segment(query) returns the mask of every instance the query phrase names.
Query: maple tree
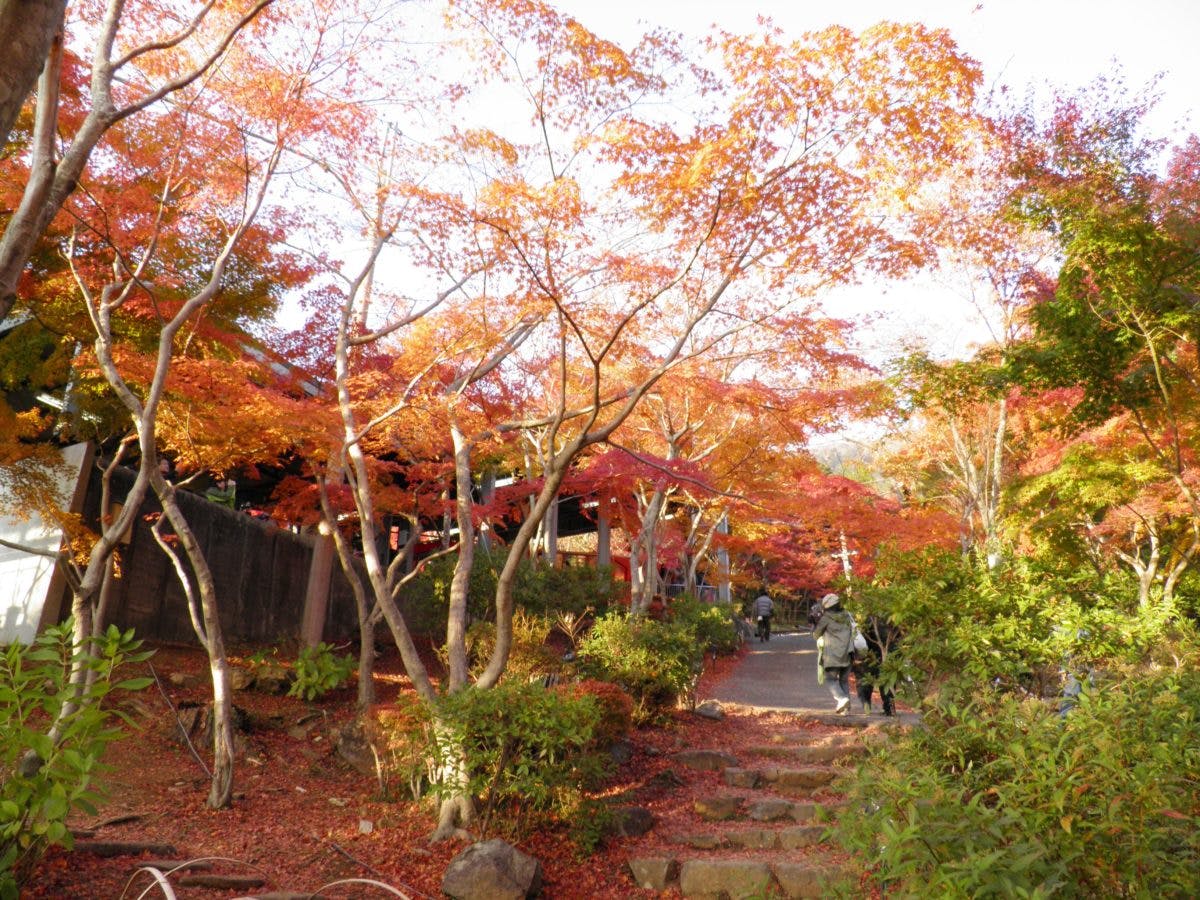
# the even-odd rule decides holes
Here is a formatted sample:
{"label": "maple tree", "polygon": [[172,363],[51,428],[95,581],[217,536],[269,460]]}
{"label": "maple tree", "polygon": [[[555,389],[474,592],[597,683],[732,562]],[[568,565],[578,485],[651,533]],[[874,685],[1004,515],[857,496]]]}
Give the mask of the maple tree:
{"label": "maple tree", "polygon": [[[128,49],[117,44],[122,4],[114,4],[105,21],[91,82],[93,109],[79,113],[94,139],[83,156],[49,167],[54,178],[73,167],[84,188],[76,195],[59,191],[53,179],[36,188],[38,153],[53,161],[53,148],[40,135],[53,126],[55,109],[43,106],[34,129],[31,179],[4,236],[16,247],[61,206],[70,218],[50,231],[67,266],[49,267],[24,286],[23,304],[70,328],[63,335],[81,341],[80,310],[92,334],[90,350],[78,350],[71,364],[82,382],[105,390],[129,429],[106,468],[102,509],[107,510],[111,469],[136,454],[136,476],[118,516],[102,513],[101,532],[92,542],[77,534],[73,604],[77,646],[86,648],[90,630],[100,627],[113,550],[151,490],[164,511],[152,530],[178,575],[198,638],[209,655],[213,697],[213,761],[209,805],[227,806],[233,793],[233,738],[228,668],[212,571],[177,502],[180,486],[165,478],[160,454],[168,448],[181,474],[274,456],[298,441],[294,412],[302,393],[243,357],[249,338],[241,324],[273,312],[281,292],[314,274],[278,244],[300,218],[277,202],[270,190],[286,153],[297,152],[354,116],[353,82],[346,79],[348,42],[321,40],[341,28],[362,32],[352,10],[307,7],[305,17],[279,3],[270,16],[224,9],[210,21],[207,6],[177,32]],[[137,62],[165,83],[156,90],[114,81],[117,70]],[[195,59],[186,39],[217,27],[216,40]],[[272,41],[292,42],[295,52],[282,56],[269,50]],[[50,86],[44,86],[39,99],[49,103]],[[153,140],[140,130],[153,123]]]}
{"label": "maple tree", "polygon": [[[799,335],[821,326],[807,299],[822,287],[869,271],[899,272],[925,256],[922,236],[903,205],[912,183],[953,156],[952,136],[970,107],[977,70],[942,33],[916,26],[880,25],[859,35],[835,27],[790,43],[774,30],[753,39],[718,33],[710,44],[719,69],[688,63],[680,39],[659,34],[626,51],[541,3],[455,3],[452,34],[480,68],[479,85],[453,87],[481,127],[456,127],[387,184],[385,204],[362,203],[372,247],[366,264],[346,279],[334,362],[342,437],[327,456],[338,477],[321,479],[326,519],[350,576],[348,539],[338,531],[337,481],[344,480],[361,538],[367,616],[378,606],[420,695],[431,702],[435,693],[394,597],[404,565],[379,553],[380,489],[400,487],[371,457],[392,429],[414,421],[441,438],[442,463],[453,461],[452,502],[458,536],[447,633],[448,690],[486,689],[501,678],[511,646],[514,578],[523,557],[581,454],[612,439],[648,395],[687,361],[719,353],[740,334],[771,327]],[[496,639],[492,655],[472,685],[464,642],[467,580],[472,564],[478,511],[471,500],[476,466],[514,457],[513,435],[525,435],[540,449],[526,510],[504,548],[494,600]],[[425,298],[396,296],[399,314],[381,314],[367,329],[356,315],[371,284],[373,309],[381,309],[376,262],[386,249],[405,248],[416,265],[432,273]],[[477,100],[508,94],[524,101],[528,122],[492,124]],[[437,836],[446,836],[470,818],[469,797],[455,796],[443,803]],[[387,340],[387,359],[366,349]]]}
{"label": "maple tree", "polygon": [[[1119,441],[1097,441],[1098,446],[1118,454],[1117,469],[1097,465],[1078,453],[1062,457],[1075,463],[1081,491],[1107,483],[1116,490],[1110,504],[1134,515],[1133,540],[1123,553],[1139,576],[1140,601],[1145,605],[1165,535],[1160,529],[1186,511],[1188,519],[1200,512],[1194,468],[1197,385],[1196,350],[1200,324],[1189,298],[1196,293],[1200,272],[1199,213],[1194,177],[1200,154],[1200,143],[1194,137],[1175,150],[1163,175],[1154,171],[1153,144],[1138,137],[1137,128],[1147,106],[1144,101],[1121,103],[1100,86],[1090,95],[1058,102],[1046,126],[1023,121],[1028,139],[1020,166],[1025,178],[1017,203],[1026,219],[1056,236],[1064,262],[1053,288],[1042,293],[1028,311],[1034,333],[1012,362],[1016,376],[1041,389],[1075,388],[1079,393],[1066,421],[1068,432],[1101,427],[1110,432],[1126,432]],[[1185,527],[1178,539],[1173,563],[1158,574],[1172,586],[1194,553],[1194,538]],[[1142,545],[1152,563],[1140,561]]]}

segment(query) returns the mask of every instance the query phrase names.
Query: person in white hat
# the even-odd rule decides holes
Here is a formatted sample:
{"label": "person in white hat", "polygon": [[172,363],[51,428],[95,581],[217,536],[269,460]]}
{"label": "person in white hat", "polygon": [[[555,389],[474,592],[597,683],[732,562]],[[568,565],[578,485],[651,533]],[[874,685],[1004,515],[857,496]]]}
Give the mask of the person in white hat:
{"label": "person in white hat", "polygon": [[821,663],[824,669],[825,680],[836,702],[835,712],[842,716],[848,714],[850,703],[850,684],[849,677],[852,661],[854,622],[850,614],[841,607],[838,594],[830,593],[823,596],[821,602],[825,611],[813,632],[814,639],[825,638]]}

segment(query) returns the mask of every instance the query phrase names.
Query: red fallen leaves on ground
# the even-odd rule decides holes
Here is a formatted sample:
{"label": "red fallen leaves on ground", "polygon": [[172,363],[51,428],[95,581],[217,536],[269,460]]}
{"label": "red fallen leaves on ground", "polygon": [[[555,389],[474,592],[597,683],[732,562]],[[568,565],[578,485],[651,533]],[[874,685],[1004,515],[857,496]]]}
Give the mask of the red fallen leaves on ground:
{"label": "red fallen leaves on ground", "polygon": [[[316,704],[253,692],[238,692],[236,701],[257,724],[238,763],[235,806],[222,812],[205,808],[208,779],[188,750],[171,739],[174,721],[162,695],[152,687],[129,706],[142,729],[112,746],[108,758],[109,799],[95,818],[77,815],[70,824],[78,829],[131,813],[136,820],[103,827],[96,837],[114,841],[150,841],[175,845],[178,860],[218,856],[238,862],[221,864],[217,871],[265,877],[265,890],[312,891],[342,879],[373,879],[387,883],[413,898],[441,897],[441,880],[449,861],[464,848],[462,842],[426,843],[434,822],[429,806],[381,799],[376,783],[351,769],[336,753],[328,735],[353,716],[354,690],[342,689]],[[655,830],[640,840],[614,839],[586,858],[579,858],[564,829],[538,832],[520,842],[520,848],[543,862],[546,897],[567,899],[654,896],[634,886],[624,866],[629,856],[661,849],[664,835],[687,819],[694,798],[718,790],[719,776],[690,779],[687,786],[658,791],[644,787],[657,773],[673,767],[669,754],[686,747],[713,747],[743,754],[770,741],[773,734],[798,727],[791,717],[733,715],[718,723],[678,710],[664,726],[631,734],[634,759],[615,774],[605,793],[630,796],[660,817]],[[137,860],[129,857],[104,858],[55,848],[46,855],[23,892],[23,898],[112,898],[141,896],[151,882],[145,873],[131,881]],[[206,662],[199,650],[162,646],[152,661],[173,704],[207,700]],[[408,687],[393,655],[384,655],[377,672],[382,703]],[[710,659],[697,693],[702,697],[737,664],[735,656]],[[175,875],[171,884],[179,900],[244,896],[244,892],[181,887]],[[390,896],[358,882],[328,889],[322,897]],[[304,737],[288,730],[315,711],[317,725]],[[155,887],[144,896],[161,896]]]}

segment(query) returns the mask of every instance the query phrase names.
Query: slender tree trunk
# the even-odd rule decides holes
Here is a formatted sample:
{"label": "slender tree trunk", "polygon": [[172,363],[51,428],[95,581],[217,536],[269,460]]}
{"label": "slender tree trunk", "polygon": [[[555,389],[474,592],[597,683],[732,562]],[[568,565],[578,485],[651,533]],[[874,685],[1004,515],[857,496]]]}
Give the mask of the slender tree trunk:
{"label": "slender tree trunk", "polygon": [[[198,636],[208,655],[213,700],[212,705],[213,758],[212,777],[207,803],[213,809],[227,808],[232,804],[235,762],[235,751],[230,676],[212,571],[190,525],[179,507],[174,487],[162,478],[155,459],[151,484],[182,547],[195,582],[195,592],[199,595],[201,632]],[[182,559],[176,556],[176,568],[186,593],[192,591]]]}

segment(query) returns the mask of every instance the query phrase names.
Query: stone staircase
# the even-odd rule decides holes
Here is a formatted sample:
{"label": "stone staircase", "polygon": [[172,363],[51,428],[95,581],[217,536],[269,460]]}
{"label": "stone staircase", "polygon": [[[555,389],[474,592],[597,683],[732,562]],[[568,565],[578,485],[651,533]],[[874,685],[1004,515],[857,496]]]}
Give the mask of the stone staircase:
{"label": "stone staircase", "polygon": [[681,750],[670,757],[684,783],[678,792],[691,798],[687,815],[675,817],[673,826],[660,832],[655,846],[632,852],[627,862],[633,879],[643,889],[706,900],[745,900],[770,897],[813,898],[833,895],[839,889],[853,896],[858,873],[837,850],[826,844],[826,834],[844,805],[835,782],[885,721],[857,718],[821,728],[796,727],[792,732],[773,735],[771,743],[742,750],[737,756],[721,750],[699,749]]}

